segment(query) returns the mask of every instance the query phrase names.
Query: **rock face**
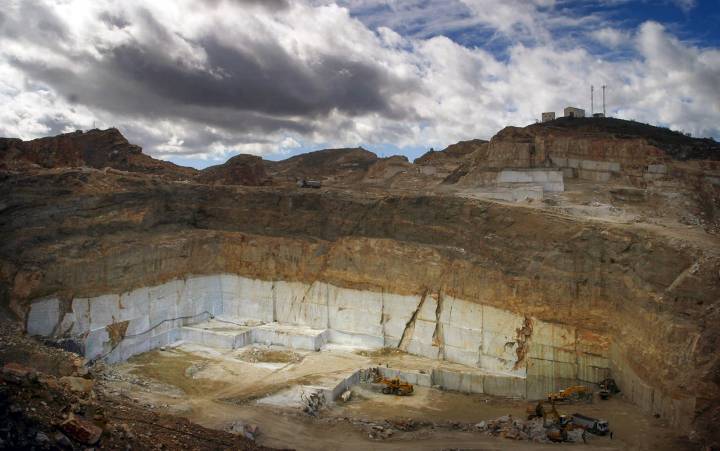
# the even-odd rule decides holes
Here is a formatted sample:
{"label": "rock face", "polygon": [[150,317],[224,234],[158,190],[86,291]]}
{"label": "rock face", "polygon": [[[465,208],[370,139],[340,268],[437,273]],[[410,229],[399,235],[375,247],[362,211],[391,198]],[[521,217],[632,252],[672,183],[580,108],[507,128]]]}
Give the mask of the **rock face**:
{"label": "rock face", "polygon": [[341,149],[329,149],[316,151],[303,154],[278,162],[268,162],[268,170],[274,178],[293,182],[302,178],[326,180],[331,181],[341,179],[345,182],[354,182],[360,180],[370,167],[377,159],[377,155],[362,148],[345,148]]}
{"label": "rock face", "polygon": [[16,139],[0,138],[0,169],[19,170],[32,168],[89,167],[100,169],[108,167],[120,170],[167,176],[174,179],[188,179],[196,173],[195,169],[178,166],[172,163],[157,160],[142,153],[141,147],[129,143],[116,128],[105,130],[91,130],[87,132],[82,131],[28,141]]}
{"label": "rock face", "polygon": [[261,186],[272,184],[272,180],[267,173],[265,163],[261,157],[250,155],[241,154],[233,157],[223,164],[209,167],[201,171],[195,179],[199,183],[230,185]]}
{"label": "rock face", "polygon": [[[552,381],[589,380],[588,371],[610,370],[626,396],[647,412],[660,415],[687,433],[692,428],[715,435],[710,425],[720,406],[720,308],[720,250],[717,239],[699,227],[582,219],[545,206],[509,205],[456,195],[451,191],[372,191],[345,189],[300,190],[294,187],[252,187],[181,183],[136,173],[70,169],[61,171],[7,172],[1,176],[0,197],[0,302],[28,322],[27,329],[45,335],[104,334],[100,345],[143,330],[140,319],[163,310],[165,303],[183,296],[198,300],[193,309],[220,297],[222,308],[236,308],[269,315],[279,298],[284,306],[273,313],[287,322],[344,331],[357,326],[357,332],[383,341],[390,337],[408,351],[483,366],[482,356],[495,358],[518,377]],[[530,142],[545,139],[549,158],[591,157],[608,164],[616,144],[640,155],[621,155],[620,181],[629,161],[649,162],[661,157],[668,170],[661,179],[647,178],[647,185],[680,186],[702,199],[693,181],[709,179],[715,160],[679,161],[658,147],[621,141],[583,148],[588,138],[568,136],[561,146],[525,130],[512,129],[466,155],[479,171],[483,155],[512,163],[502,152],[521,154]],[[267,171],[276,177],[313,176],[349,180],[365,178],[378,159],[371,153],[358,149],[320,152],[272,164]],[[615,193],[633,203],[644,202],[634,185]],[[508,337],[502,346],[482,355],[479,351],[499,336]],[[195,279],[220,280],[213,291]],[[105,306],[116,305],[118,314],[103,314]],[[603,186],[601,181],[587,180],[595,190]],[[417,165],[395,161],[411,172]]]}
{"label": "rock face", "polygon": [[489,141],[478,139],[473,139],[475,140],[463,141],[450,145],[446,149],[439,151],[431,150],[414,160],[414,164],[431,164],[447,160],[460,160],[472,153],[482,148]]}

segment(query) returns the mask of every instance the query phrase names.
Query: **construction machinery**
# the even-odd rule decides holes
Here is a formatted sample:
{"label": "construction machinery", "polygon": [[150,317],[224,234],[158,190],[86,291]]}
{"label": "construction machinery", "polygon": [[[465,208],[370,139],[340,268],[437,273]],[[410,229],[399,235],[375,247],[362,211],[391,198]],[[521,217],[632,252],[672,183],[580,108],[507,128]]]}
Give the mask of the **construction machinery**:
{"label": "construction machinery", "polygon": [[578,413],[574,413],[571,418],[572,423],[577,426],[593,434],[598,435],[606,435],[609,431],[609,425],[607,421],[602,419],[597,419],[586,416]]}
{"label": "construction machinery", "polygon": [[526,407],[528,421],[537,418],[543,418],[543,427],[547,428],[547,436],[551,441],[558,442],[568,441],[568,432],[579,429],[597,435],[605,435],[609,433],[609,425],[606,420],[593,418],[577,413],[570,415],[561,415],[557,410],[553,401],[540,401],[535,405],[531,404]]}
{"label": "construction machinery", "polygon": [[414,390],[413,385],[407,382],[402,380],[398,377],[389,379],[383,377],[379,377],[375,379],[375,383],[379,383],[385,385],[382,389],[382,394],[394,394],[398,396],[406,396],[412,394]]}
{"label": "construction machinery", "polygon": [[535,405],[531,404],[527,406],[526,413],[527,411],[527,419],[531,420],[535,418],[542,418],[546,425],[549,417],[553,423],[563,426],[568,423],[568,418],[564,415],[560,415],[555,406],[554,401],[540,401]]}
{"label": "construction machinery", "polygon": [[579,400],[592,401],[593,397],[593,392],[587,387],[580,385],[572,386],[559,391],[559,392],[548,393],[548,401],[555,403],[556,402],[566,402]]}
{"label": "construction machinery", "polygon": [[607,400],[613,395],[619,393],[620,391],[614,379],[610,378],[606,378],[601,382],[599,384],[600,390],[599,395],[602,400]]}
{"label": "construction machinery", "polygon": [[528,421],[537,418],[543,418],[543,426],[547,428],[547,438],[554,442],[563,442],[568,440],[568,431],[574,428],[569,417],[559,414],[553,401],[544,401],[540,400],[536,405],[531,404],[527,406],[527,415]]}

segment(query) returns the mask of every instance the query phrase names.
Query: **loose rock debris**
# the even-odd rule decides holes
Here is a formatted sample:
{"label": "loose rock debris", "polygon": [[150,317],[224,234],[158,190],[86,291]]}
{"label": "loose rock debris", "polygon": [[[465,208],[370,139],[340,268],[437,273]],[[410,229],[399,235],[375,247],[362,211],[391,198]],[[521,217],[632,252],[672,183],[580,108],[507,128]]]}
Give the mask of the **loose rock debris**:
{"label": "loose rock debris", "polygon": [[[144,406],[137,405],[98,389],[99,367],[88,372],[83,363],[83,359],[74,354],[47,347],[21,334],[17,326],[0,319],[0,449],[79,450],[91,448],[127,450],[168,449],[234,449],[245,450],[266,449],[256,445],[245,435],[241,436],[222,431],[207,429],[182,418],[156,413]],[[251,427],[248,431],[253,437],[257,436],[259,429]]]}
{"label": "loose rock debris", "polygon": [[296,363],[302,361],[302,356],[299,354],[289,350],[280,350],[268,348],[252,347],[242,353],[239,357],[243,361],[251,363]]}

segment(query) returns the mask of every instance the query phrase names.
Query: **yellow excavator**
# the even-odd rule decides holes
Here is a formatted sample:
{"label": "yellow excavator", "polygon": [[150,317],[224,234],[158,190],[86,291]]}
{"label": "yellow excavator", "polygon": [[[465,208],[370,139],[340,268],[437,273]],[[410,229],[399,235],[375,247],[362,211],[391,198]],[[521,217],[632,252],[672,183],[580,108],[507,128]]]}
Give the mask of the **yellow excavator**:
{"label": "yellow excavator", "polygon": [[[537,418],[543,418],[543,427],[548,427],[547,437],[552,441],[557,442],[567,441],[567,431],[573,429],[571,418],[565,415],[560,415],[555,406],[554,401],[544,401],[540,400],[536,405],[531,404],[526,409],[528,421]],[[550,418],[550,423],[547,422]]]}
{"label": "yellow excavator", "polygon": [[540,400],[536,405],[532,404],[528,405],[526,411],[528,420],[531,420],[535,418],[542,418],[546,424],[549,416],[553,423],[564,423],[565,416],[559,414],[553,401],[544,401]]}
{"label": "yellow excavator", "polygon": [[593,401],[593,391],[586,387],[581,385],[577,385],[575,386],[571,386],[557,392],[549,393],[547,397],[548,401],[553,403],[558,402],[563,402],[577,400]]}
{"label": "yellow excavator", "polygon": [[382,377],[378,375],[374,382],[379,383],[385,385],[382,389],[382,394],[394,394],[398,396],[407,396],[413,393],[414,389],[413,385],[407,382],[402,380],[398,377],[390,379]]}

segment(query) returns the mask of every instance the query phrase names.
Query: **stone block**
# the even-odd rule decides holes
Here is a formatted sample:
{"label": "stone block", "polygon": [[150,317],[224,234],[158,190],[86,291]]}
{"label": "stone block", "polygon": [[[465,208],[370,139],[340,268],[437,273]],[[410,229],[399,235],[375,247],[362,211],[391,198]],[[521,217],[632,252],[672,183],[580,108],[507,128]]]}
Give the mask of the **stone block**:
{"label": "stone block", "polygon": [[385,346],[385,342],[382,335],[375,336],[352,333],[347,333],[333,329],[328,330],[328,341],[331,343],[335,343],[344,345],[357,346],[372,349],[380,348]]}
{"label": "stone block", "polygon": [[124,321],[143,316],[148,316],[150,307],[149,290],[147,287],[120,294],[118,301],[119,311],[119,316],[115,321]]}
{"label": "stone block", "polygon": [[578,177],[583,180],[586,180],[600,182],[605,182],[609,181],[612,175],[612,172],[602,171],[584,170],[580,169],[578,172]]}
{"label": "stone block", "polygon": [[487,306],[483,306],[483,321],[482,334],[483,332],[482,352],[484,355],[496,357],[508,361],[514,361],[517,359],[516,350],[517,345],[516,341],[517,330],[522,327],[524,320],[525,319],[516,314]]}
{"label": "stone block", "polygon": [[455,391],[466,393],[484,393],[484,375],[468,372],[461,372],[444,369],[433,369],[432,374],[433,384],[438,385],[446,390]]}
{"label": "stone block", "polygon": [[305,284],[294,282],[289,282],[277,281],[274,286],[275,288],[275,317],[278,322],[288,324],[309,325],[321,323],[324,328],[327,324],[327,299],[322,300],[323,304],[316,304],[311,301],[317,301],[321,299],[317,285],[309,287]]}
{"label": "stone block", "polygon": [[[345,332],[376,336],[382,336],[381,311],[380,309],[367,310],[359,308],[351,308],[335,306],[328,307],[329,323],[329,327],[336,330]],[[360,303],[357,307],[363,307]]]}
{"label": "stone block", "polygon": [[427,295],[425,300],[418,313],[417,319],[430,322],[435,322],[437,318],[436,312],[438,300],[435,296],[431,295]]}
{"label": "stone block", "polygon": [[598,383],[610,376],[609,361],[607,358],[588,354],[580,353],[577,358],[578,368],[578,379],[584,382],[594,383]]}
{"label": "stone block", "polygon": [[152,348],[152,342],[147,336],[142,336],[140,337],[124,339],[107,359],[108,363],[115,363],[124,361],[135,355],[150,351]]}
{"label": "stone block", "polygon": [[649,164],[647,168],[647,172],[655,174],[665,174],[667,173],[667,169],[666,165],[662,164]]}
{"label": "stone block", "polygon": [[[515,360],[508,360],[489,355],[481,354],[479,357],[479,368],[489,371],[493,372],[506,373],[510,373],[514,371]],[[520,372],[524,371],[524,367]]]}
{"label": "stone block", "polygon": [[[345,308],[350,308],[369,311],[381,311],[383,307],[383,296],[381,292],[363,291],[359,290],[342,288],[326,284],[322,284],[325,288],[325,294],[319,297],[320,299],[327,299],[327,302],[330,307]],[[321,302],[319,299],[314,302],[324,303],[324,300]]]}
{"label": "stone block", "polygon": [[115,322],[115,318],[119,318],[119,295],[108,294],[88,299],[90,310],[90,329],[98,329]]}
{"label": "stone block", "polygon": [[412,339],[429,345],[433,344],[433,337],[436,327],[436,323],[427,321],[421,320],[416,319],[414,326],[413,334]]}
{"label": "stone block", "polygon": [[60,322],[60,301],[56,297],[33,302],[31,305],[27,318],[26,330],[29,335],[51,336]]}
{"label": "stone block", "polygon": [[149,316],[143,316],[127,320],[128,322],[128,326],[126,330],[126,335],[134,335],[143,334],[149,337],[151,332],[149,331],[151,327],[149,321]]}
{"label": "stone block", "polygon": [[90,331],[90,314],[89,299],[85,298],[77,298],[72,300],[72,311],[74,315],[74,322],[72,330],[72,335],[79,335]]}
{"label": "stone block", "polygon": [[563,192],[564,190],[564,183],[562,182],[547,182],[542,184],[543,191],[546,192]]}
{"label": "stone block", "polygon": [[274,319],[274,286],[273,282],[247,278],[230,275],[223,275],[221,279],[223,314],[229,316],[245,319],[266,322],[272,322]]}
{"label": "stone block", "polygon": [[176,341],[180,338],[180,330],[172,330],[149,338],[150,345],[150,349],[156,349],[161,347],[170,345]]}
{"label": "stone block", "polygon": [[558,324],[538,320],[534,320],[532,334],[530,340],[533,343],[537,343],[570,350],[574,350],[575,346],[576,338],[575,328]]}
{"label": "stone block", "polygon": [[524,378],[512,377],[489,375],[485,375],[483,381],[483,389],[486,394],[497,396],[502,396],[516,398],[524,398],[526,391],[526,381]]}
{"label": "stone block", "polygon": [[480,355],[478,349],[472,349],[460,348],[452,346],[444,346],[442,350],[445,360],[450,362],[457,363],[477,368],[480,363]]}
{"label": "stone block", "polygon": [[567,158],[552,156],[551,154],[550,159],[553,165],[557,167],[567,167],[568,165],[568,160]]}
{"label": "stone block", "polygon": [[443,305],[441,317],[441,322],[445,323],[451,326],[462,328],[479,330],[483,328],[483,322],[484,306],[478,303],[450,297],[446,297],[443,301]]}
{"label": "stone block", "polygon": [[432,359],[437,359],[439,355],[439,348],[436,347],[429,343],[421,342],[417,340],[411,340],[408,345],[407,350],[408,353]]}
{"label": "stone block", "polygon": [[60,324],[55,333],[56,336],[61,337],[65,336],[74,335],[72,332],[75,325],[75,315],[72,311],[63,315],[63,320],[61,320]]}
{"label": "stone block", "polygon": [[[88,332],[84,342],[85,350],[85,356],[88,360],[92,360],[101,356],[106,352],[106,345],[109,345],[110,338],[106,329],[104,327],[92,330]],[[107,350],[109,350],[109,346],[107,346]]]}
{"label": "stone block", "polygon": [[387,337],[399,339],[402,335],[406,325],[413,313],[418,307],[420,300],[420,296],[406,296],[383,293],[383,327],[384,333]]}
{"label": "stone block", "polygon": [[554,347],[550,345],[537,343],[535,342],[530,342],[528,346],[528,350],[527,357],[549,361],[552,361],[554,356]]}
{"label": "stone block", "polygon": [[483,335],[481,330],[477,329],[470,329],[452,326],[453,325],[443,325],[442,330],[442,340],[444,345],[456,347],[464,349],[473,350],[477,352],[482,346]]}
{"label": "stone block", "polygon": [[300,330],[299,328],[287,327],[280,327],[275,324],[256,327],[252,329],[252,341],[256,343],[285,346],[296,349],[301,349],[317,351],[327,342],[328,332],[323,330]]}

